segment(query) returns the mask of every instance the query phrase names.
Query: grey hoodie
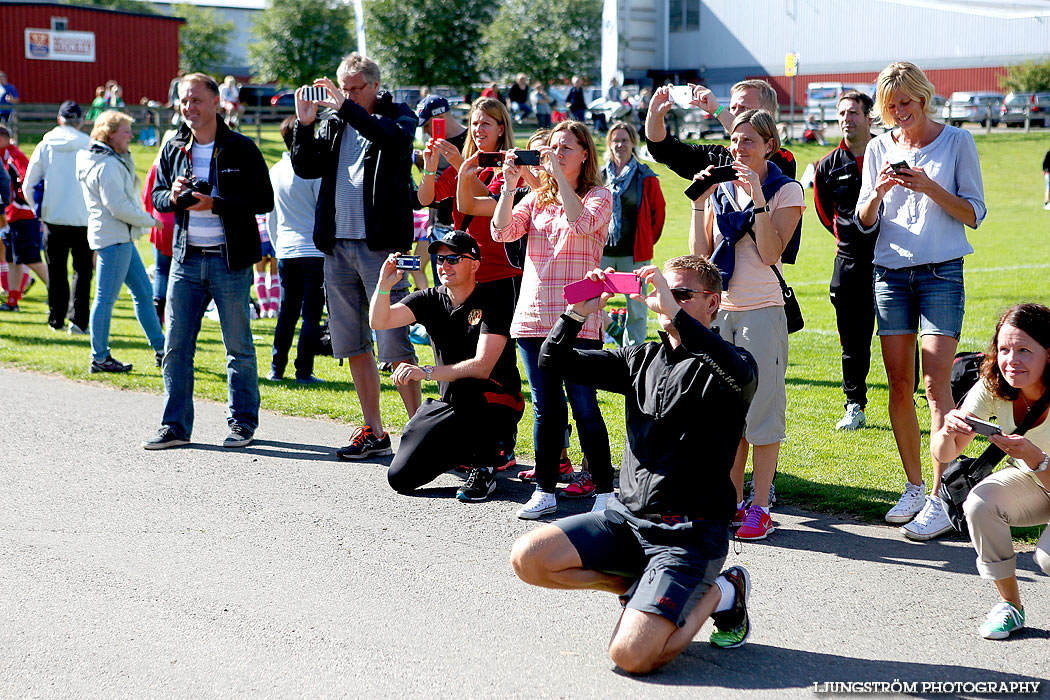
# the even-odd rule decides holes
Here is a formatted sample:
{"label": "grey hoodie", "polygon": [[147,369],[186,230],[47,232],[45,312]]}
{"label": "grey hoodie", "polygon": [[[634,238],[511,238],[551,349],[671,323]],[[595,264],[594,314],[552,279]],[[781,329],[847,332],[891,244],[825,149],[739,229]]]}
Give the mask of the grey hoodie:
{"label": "grey hoodie", "polygon": [[40,219],[47,223],[74,226],[86,226],[88,218],[82,192],[75,173],[77,152],[89,148],[90,142],[88,135],[70,126],[61,125],[46,133],[31,155],[24,180],[23,191],[30,202],[36,205],[34,188],[39,181],[44,180],[45,185]]}
{"label": "grey hoodie", "polygon": [[116,244],[129,242],[142,235],[154,224],[154,219],[145,211],[136,185],[133,160],[130,153],[118,154],[106,144],[92,140],[90,150],[78,151],[76,159],[76,173],[81,185],[88,213],[88,240],[90,248],[95,250]]}

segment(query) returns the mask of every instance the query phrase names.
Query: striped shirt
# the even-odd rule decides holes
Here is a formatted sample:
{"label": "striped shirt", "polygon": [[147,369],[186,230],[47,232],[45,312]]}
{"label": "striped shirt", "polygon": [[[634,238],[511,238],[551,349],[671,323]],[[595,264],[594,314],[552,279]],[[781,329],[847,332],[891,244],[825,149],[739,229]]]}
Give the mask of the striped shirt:
{"label": "striped shirt", "polygon": [[[225,244],[225,238],[220,217],[210,211],[188,211],[189,217],[187,233],[187,240],[190,245],[197,247],[212,247]],[[191,149],[192,174],[199,179],[210,182],[210,167],[214,150],[214,141],[209,144],[200,144],[193,142]],[[210,195],[215,196],[217,192],[213,182]]]}
{"label": "striped shirt", "polygon": [[[512,337],[545,337],[567,306],[562,294],[565,285],[583,279],[587,273],[599,267],[613,209],[612,193],[606,187],[595,187],[582,198],[584,212],[573,222],[568,221],[561,203],[540,207],[535,193],[529,194],[515,206],[510,224],[504,228],[492,227],[492,238],[498,241],[514,241],[528,234],[527,251],[519,299],[511,327]],[[600,315],[594,314],[588,318],[579,337],[587,339],[599,339],[601,330]]]}
{"label": "striped shirt", "polygon": [[362,240],[366,238],[363,189],[364,183],[364,158],[369,141],[348,124],[344,128],[340,146],[336,180],[335,213],[336,238]]}

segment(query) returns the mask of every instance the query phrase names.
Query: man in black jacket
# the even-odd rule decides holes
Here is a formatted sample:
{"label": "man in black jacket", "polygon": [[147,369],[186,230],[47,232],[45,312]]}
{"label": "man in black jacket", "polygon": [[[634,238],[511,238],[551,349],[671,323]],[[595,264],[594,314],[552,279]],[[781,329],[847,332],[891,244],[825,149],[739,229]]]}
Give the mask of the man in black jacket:
{"label": "man in black jacket", "polygon": [[[667,663],[684,650],[709,616],[716,622],[711,644],[725,648],[744,644],[750,629],[746,606],[750,579],[745,569],[735,566],[718,575],[728,551],[728,526],[737,506],[730,472],[757,381],[757,366],[750,353],[725,341],[709,327],[719,306],[722,283],[718,269],[704,256],[684,256],[666,261],[663,275],[654,265],[641,268],[638,275],[654,290],[644,300],[658,315],[662,340],[613,350],[577,350],[571,346],[588,316],[604,307],[611,294],[575,304],[559,318],[542,347],[539,365],[582,384],[625,395],[626,443],[620,478],[621,500],[609,499],[607,510],[572,516],[530,532],[515,543],[510,560],[523,581],[548,588],[601,590],[619,594],[625,608],[609,645],[610,658],[626,672],[645,673]],[[604,273],[597,269],[588,276],[599,281]]]}
{"label": "man in black jacket", "polygon": [[[383,429],[379,399],[380,381],[372,346],[372,331],[368,323],[368,306],[382,266],[390,253],[408,251],[412,244],[414,191],[411,175],[412,146],[418,119],[406,104],[395,103],[389,93],[379,93],[380,70],[376,62],[355,52],[343,59],[337,71],[338,86],[328,78],[316,80],[313,86],[325,88],[328,98],[318,101],[306,100],[303,87],[296,92],[297,123],[294,130],[291,160],[295,174],[304,179],[322,178],[315,219],[314,243],[325,255],[325,274],[333,357],[348,359],[365,424],[354,432],[349,444],[335,453],[342,459],[356,460],[392,453],[389,436]],[[379,361],[396,367],[403,362],[416,362],[407,327],[376,332]],[[410,418],[421,404],[420,382],[412,381],[397,387]],[[391,290],[391,303],[398,303],[408,292],[407,275]],[[318,107],[327,107],[331,110],[317,116]]]}
{"label": "man in black jacket", "polygon": [[837,249],[830,286],[830,297],[835,310],[842,351],[842,387],[846,398],[845,415],[834,427],[839,430],[855,430],[865,426],[866,380],[870,367],[870,345],[875,326],[874,267],[873,261],[877,232],[867,233],[860,230],[854,217],[861,186],[862,163],[866,147],[872,137],[871,132],[873,100],[866,94],[853,90],[843,93],[837,104],[837,118],[843,138],[838,147],[824,157],[817,165],[814,183],[814,199],[819,220],[836,238]]}
{"label": "man in black jacket", "polygon": [[189,443],[193,425],[193,361],[202,318],[211,300],[216,301],[227,358],[229,393],[228,434],[223,447],[244,447],[251,442],[258,424],[259,396],[256,354],[251,332],[249,312],[252,267],[262,256],[256,215],[273,210],[273,194],[265,161],[255,144],[245,136],[231,131],[216,115],[219,105],[218,86],[211,77],[197,73],[184,76],[179,84],[180,110],[184,123],[162,151],[151,196],[156,210],[175,213],[173,256],[168,292],[166,345],[162,365],[165,393],[162,426],[155,436],[141,443],[147,449],[160,449]]}

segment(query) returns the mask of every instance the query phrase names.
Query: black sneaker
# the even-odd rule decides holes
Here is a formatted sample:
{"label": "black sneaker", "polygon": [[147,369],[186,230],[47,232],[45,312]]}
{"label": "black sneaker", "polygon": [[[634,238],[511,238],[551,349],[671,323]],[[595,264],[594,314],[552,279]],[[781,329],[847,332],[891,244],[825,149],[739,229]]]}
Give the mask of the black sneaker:
{"label": "black sneaker", "polygon": [[300,377],[296,377],[295,380],[296,384],[303,385],[308,385],[321,384],[325,381],[321,379],[312,374],[304,378]]}
{"label": "black sneaker", "polygon": [[359,460],[374,456],[384,456],[393,454],[389,434],[385,432],[382,437],[376,435],[369,426],[365,425],[357,429],[351,436],[350,444],[338,449],[336,453],[338,458],[345,460]]}
{"label": "black sneaker", "polygon": [[133,363],[121,363],[110,355],[105,360],[101,362],[93,360],[90,365],[90,372],[95,373],[102,372],[121,373],[130,371],[133,367]]}
{"label": "black sneaker", "polygon": [[157,433],[152,437],[140,443],[144,449],[151,450],[157,450],[189,444],[189,440],[181,439],[177,437],[169,428],[165,426],[159,429]]}
{"label": "black sneaker", "polygon": [[496,481],[493,473],[487,468],[475,467],[470,469],[466,482],[457,492],[456,496],[458,500],[466,502],[478,502],[486,500],[496,489]]}
{"label": "black sneaker", "polygon": [[710,643],[714,646],[721,648],[733,648],[741,646],[745,643],[750,634],[751,629],[747,606],[747,602],[750,592],[750,575],[743,567],[735,566],[723,571],[720,576],[725,577],[733,586],[735,590],[735,601],[730,609],[712,614],[711,618],[714,623],[715,627],[710,637]]}
{"label": "black sneaker", "polygon": [[253,440],[254,436],[253,432],[241,425],[234,424],[230,428],[230,432],[223,442],[223,447],[228,448],[239,448],[248,446]]}
{"label": "black sneaker", "polygon": [[18,312],[21,310],[17,304],[12,304],[8,302],[4,302],[3,304],[0,304],[0,312]]}
{"label": "black sneaker", "polygon": [[164,355],[164,351],[155,351],[155,365],[157,368],[161,368],[163,363]]}

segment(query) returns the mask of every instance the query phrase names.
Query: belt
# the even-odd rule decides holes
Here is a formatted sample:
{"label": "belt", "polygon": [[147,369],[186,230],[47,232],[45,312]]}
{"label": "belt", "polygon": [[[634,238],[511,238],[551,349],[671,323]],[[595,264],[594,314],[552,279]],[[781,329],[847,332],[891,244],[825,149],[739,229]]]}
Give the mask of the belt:
{"label": "belt", "polygon": [[672,525],[699,521],[703,521],[704,518],[685,515],[671,515],[648,514],[636,516],[654,523]]}
{"label": "belt", "polygon": [[224,253],[225,246],[223,245],[204,247],[200,247],[191,245],[187,245],[187,251],[196,253],[202,255],[220,255]]}

